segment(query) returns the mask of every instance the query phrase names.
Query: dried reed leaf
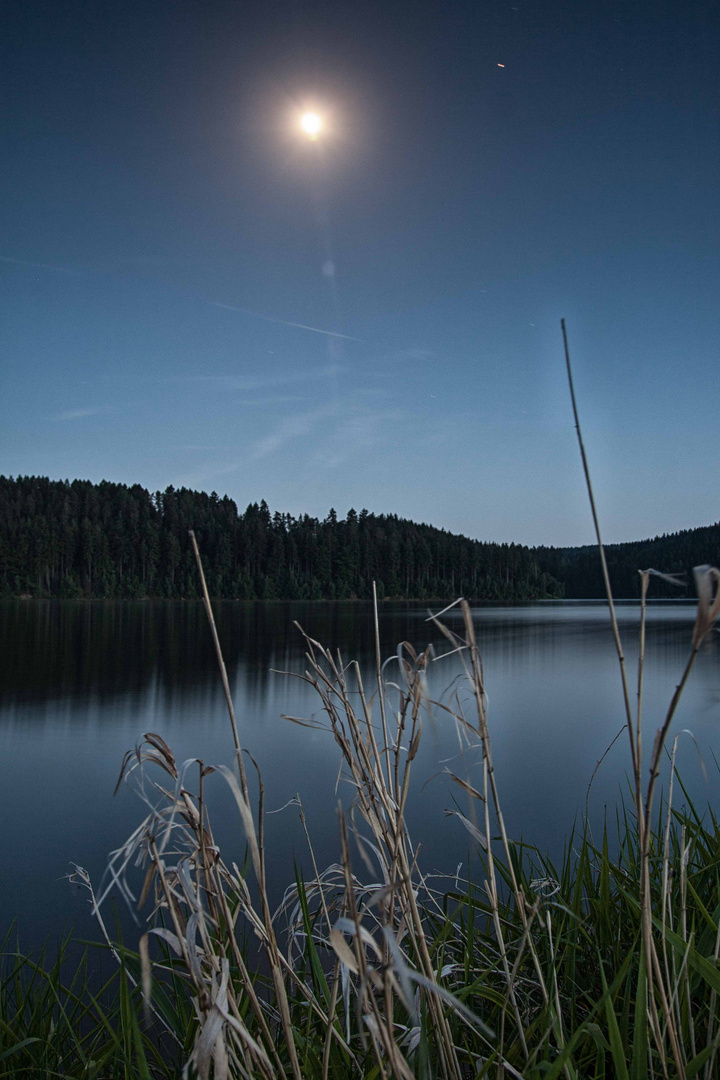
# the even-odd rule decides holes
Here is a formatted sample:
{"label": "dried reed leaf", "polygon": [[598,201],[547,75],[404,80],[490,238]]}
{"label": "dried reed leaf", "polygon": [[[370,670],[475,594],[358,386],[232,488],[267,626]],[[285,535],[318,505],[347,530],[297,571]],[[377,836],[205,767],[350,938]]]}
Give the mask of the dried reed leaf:
{"label": "dried reed leaf", "polygon": [[382,931],[394,964],[394,972],[399,982],[400,990],[400,996],[414,1024],[419,1024],[420,1020],[417,1010],[411,982],[409,966],[395,936],[389,927],[385,926]]}
{"label": "dried reed leaf", "polygon": [[333,949],[343,965],[355,974],[358,974],[358,966],[355,956],[350,948],[347,944],[339,930],[332,928],[329,934],[329,939]]}
{"label": "dried reed leaf", "polygon": [[238,1020],[232,1013],[227,1012],[224,1017],[227,1024],[248,1048],[262,1066],[267,1076],[274,1077],[275,1075],[272,1065],[264,1049],[252,1036],[245,1025]]}
{"label": "dried reed leaf", "polygon": [[451,779],[473,797],[483,802],[485,801],[484,796],[467,781],[461,778],[446,768],[442,772],[450,776]]}
{"label": "dried reed leaf", "polygon": [[213,1000],[210,1010],[201,1020],[201,1025],[198,1037],[192,1053],[184,1070],[184,1077],[188,1076],[190,1064],[194,1064],[200,1080],[209,1080],[210,1062],[214,1055],[215,1045],[218,1040],[223,1038],[223,1029],[225,1025],[225,1015],[227,1011],[227,989],[229,977],[229,966],[227,960],[222,960],[220,983],[213,979],[211,990]]}
{"label": "dried reed leaf", "polygon": [[227,1052],[223,1038],[217,1039],[213,1048],[213,1059],[214,1065],[213,1080],[229,1080],[229,1064]]}
{"label": "dried reed leaf", "polygon": [[487,850],[488,846],[486,837],[471,821],[458,811],[446,809],[444,812],[446,816],[454,816],[458,817],[467,830],[482,847]]}
{"label": "dried reed leaf", "polygon": [[679,574],[662,572],[652,568],[648,568],[647,570],[639,570],[638,573],[642,575],[651,575],[661,579],[672,585],[679,587],[684,587],[686,583],[684,576]]}
{"label": "dried reed leaf", "polygon": [[262,875],[261,862],[254,822],[250,808],[246,802],[235,776],[227,766],[218,766],[218,771],[222,774],[229,786],[237,804],[250,850],[253,866],[258,883],[262,883]]}
{"label": "dried reed leaf", "polygon": [[425,622],[435,621],[437,620],[448,611],[460,604],[461,604],[463,598],[461,597],[449,604],[438,613],[429,613],[429,615]]}
{"label": "dried reed leaf", "polygon": [[[408,975],[414,981],[444,1002],[470,1025],[483,1033],[492,1040],[496,1039],[495,1033],[470,1009],[461,1001],[442,986],[418,972],[408,967]],[[514,1070],[512,1075],[519,1076]]]}
{"label": "dried reed leaf", "polygon": [[281,719],[289,721],[300,726],[317,730],[326,730],[326,726],[322,723],[305,718],[300,718],[285,714],[281,714]]}
{"label": "dried reed leaf", "polygon": [[409,762],[413,761],[419,748],[422,730],[422,722],[418,721],[417,731],[416,732],[412,739],[408,753],[407,761]]}
{"label": "dried reed leaf", "polygon": [[165,941],[173,950],[177,956],[182,956],[182,949],[179,938],[171,931],[163,927],[153,927],[147,933],[155,935]]}
{"label": "dried reed leaf", "polygon": [[140,936],[138,948],[141,967],[141,980],[143,999],[146,1016],[146,1020],[149,1015],[152,993],[152,979],[148,945],[148,933],[145,933]]}
{"label": "dried reed leaf", "polygon": [[154,862],[151,862],[148,866],[137,907],[139,911],[143,906],[149,893],[156,871],[156,866]]}
{"label": "dried reed leaf", "polygon": [[369,947],[378,960],[382,961],[382,950],[371,934],[363,925],[355,923],[351,918],[341,917],[336,920],[335,929],[355,937],[359,936],[361,942]]}
{"label": "dried reed leaf", "polygon": [[693,568],[693,572],[698,596],[698,607],[692,642],[694,649],[698,649],[712,629],[720,612],[720,572],[716,567],[705,564]]}
{"label": "dried reed leaf", "polygon": [[201,956],[201,951],[198,947],[196,941],[196,935],[200,919],[200,911],[194,911],[188,920],[185,935],[186,952],[190,962],[192,974],[198,986],[203,984],[203,975],[200,962]]}

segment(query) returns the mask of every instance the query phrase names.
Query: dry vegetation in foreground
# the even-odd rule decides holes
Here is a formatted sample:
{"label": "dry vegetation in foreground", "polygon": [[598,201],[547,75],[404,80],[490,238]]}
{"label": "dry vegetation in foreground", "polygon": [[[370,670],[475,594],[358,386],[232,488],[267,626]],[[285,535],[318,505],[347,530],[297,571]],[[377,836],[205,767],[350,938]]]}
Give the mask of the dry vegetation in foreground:
{"label": "dry vegetation in foreground", "polygon": [[[373,690],[364,687],[360,671],[307,637],[307,679],[322,700],[323,725],[334,738],[356,797],[347,815],[339,810],[340,860],[320,871],[308,836],[313,875],[290,886],[278,911],[271,912],[265,876],[262,779],[254,808],[229,693],[228,708],[236,746],[237,772],[191,760],[178,767],[165,741],[151,733],[124,761],[123,771],[148,806],[148,815],[110,862],[110,883],[134,906],[152,903],[151,925],[136,953],[110,941],[97,899],[96,910],[119,972],[112,1005],[103,1011],[81,986],[63,991],[59,974],[36,969],[29,990],[19,971],[2,985],[0,1076],[263,1077],[423,1077],[622,1078],[715,1076],[718,1044],[720,827],[713,815],[672,808],[675,744],[671,751],[669,798],[653,817],[652,800],[670,721],[688,671],[720,609],[719,572],[708,566],[697,571],[699,602],[688,665],[654,743],[648,784],[618,821],[619,853],[611,858],[606,835],[596,846],[588,830],[571,841],[561,868],[509,840],[503,822],[488,725],[483,674],[469,606],[462,601],[464,631],[461,636],[436,623],[464,664],[464,684],[443,710],[468,741],[482,745],[481,777],[474,782],[454,776],[476,810],[464,819],[480,851],[485,878],[477,883],[455,881],[444,890],[421,872],[405,821],[410,779],[428,701],[425,676],[430,653],[400,652],[401,683],[387,684],[379,661]],[[232,790],[248,851],[247,866],[227,865],[213,837],[207,804],[207,780],[218,772]],[[642,733],[637,714],[629,731],[635,771],[641,773]],[[146,872],[139,897],[127,871],[140,864]],[[362,876],[351,858],[351,837],[357,842]],[[637,694],[642,700],[642,649]]]}
{"label": "dry vegetation in foreground", "polygon": [[[187,761],[179,768],[167,743],[152,733],[124,759],[123,772],[147,804],[147,816],[110,862],[110,883],[134,906],[151,905],[150,927],[135,953],[112,941],[102,922],[102,895],[93,901],[108,947],[119,961],[116,985],[93,999],[80,971],[79,984],[66,986],[58,970],[45,971],[7,952],[0,988],[0,1076],[140,1077],[289,1078],[518,1078],[714,1080],[720,1039],[720,826],[711,811],[673,809],[675,743],[666,748],[670,725],[692,666],[720,611],[720,571],[706,565],[695,570],[699,604],[687,662],[646,762],[643,755],[642,709],[646,598],[653,570],[643,571],[639,661],[634,708],[609,587],[608,596],[624,694],[632,780],[632,803],[618,815],[618,854],[611,856],[607,835],[596,845],[588,828],[571,839],[561,866],[507,838],[493,763],[483,671],[469,606],[462,600],[463,633],[457,634],[435,620],[465,670],[450,705],[429,702],[425,677],[430,654],[401,646],[398,682],[386,682],[377,639],[377,668],[372,687],[364,687],[360,669],[306,636],[308,681],[320,697],[324,728],[334,737],[355,796],[350,810],[339,812],[339,862],[320,870],[307,835],[313,872],[309,880],[297,879],[273,914],[266,884],[263,783],[258,769],[259,802],[254,806],[207,589],[204,595],[226,695],[238,771]],[[483,870],[480,882],[454,881],[444,888],[423,874],[405,820],[411,775],[427,708],[438,708],[482,754],[479,778],[454,777],[474,808],[463,818],[477,845]],[[232,790],[248,853],[245,867],[226,863],[213,837],[207,800],[209,776],[218,773]],[[664,758],[670,757],[668,798],[658,808],[654,797]],[[136,892],[129,870],[142,867],[144,882]],[[351,858],[351,837],[361,860]]]}

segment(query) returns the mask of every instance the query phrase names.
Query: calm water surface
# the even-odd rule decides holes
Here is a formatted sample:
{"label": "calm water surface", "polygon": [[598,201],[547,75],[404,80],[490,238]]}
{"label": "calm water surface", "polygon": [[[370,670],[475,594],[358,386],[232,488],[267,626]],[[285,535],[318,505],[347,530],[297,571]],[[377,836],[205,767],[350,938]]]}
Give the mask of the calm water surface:
{"label": "calm water surface", "polygon": [[[10,602],[0,603],[0,933],[16,918],[24,947],[30,947],[71,924],[80,936],[98,937],[84,896],[64,879],[73,861],[83,865],[99,883],[108,855],[143,818],[142,806],[128,788],[112,796],[123,754],[148,730],[162,734],[179,760],[197,756],[210,763],[231,763],[232,746],[213,648],[201,605],[181,602]],[[501,795],[510,834],[558,854],[584,801],[595,764],[624,723],[618,668],[605,607],[596,604],[554,603],[473,610],[490,704],[490,722]],[[366,604],[220,602],[215,609],[243,743],[262,767],[268,809],[280,808],[299,791],[321,865],[337,859],[336,802],[350,803],[350,788],[342,784],[335,795],[339,753],[330,735],[288,723],[280,715],[311,716],[319,707],[311,689],[298,680],[272,671],[303,672],[303,642],[293,623],[297,619],[313,637],[359,661],[368,688],[375,672],[372,612]],[[463,805],[463,794],[441,771],[467,772],[472,763],[460,757],[455,729],[441,714],[425,723],[409,817],[424,867],[452,871],[468,858],[468,833],[443,810]],[[681,738],[679,759],[683,777],[697,802],[718,804],[719,779],[713,756],[720,754],[720,651],[712,644],[701,653],[674,723],[674,732],[689,728],[696,739]],[[645,703],[646,731],[655,730],[689,653],[694,608],[677,603],[652,605],[649,615]],[[268,872],[276,897],[293,878],[293,859],[307,862],[296,807],[268,817]],[[381,607],[382,655],[391,655],[401,640],[448,650],[420,604],[392,603]],[[601,825],[606,806],[611,812],[626,784],[627,744],[624,735],[609,753],[594,782],[590,802],[592,819]],[[223,781],[214,776],[209,796],[213,821],[227,857],[242,859],[244,844]],[[632,683],[640,609],[630,603],[619,610]],[[457,657],[432,664],[430,690],[437,697],[459,675]],[[460,628],[458,613],[450,611],[445,619]]]}

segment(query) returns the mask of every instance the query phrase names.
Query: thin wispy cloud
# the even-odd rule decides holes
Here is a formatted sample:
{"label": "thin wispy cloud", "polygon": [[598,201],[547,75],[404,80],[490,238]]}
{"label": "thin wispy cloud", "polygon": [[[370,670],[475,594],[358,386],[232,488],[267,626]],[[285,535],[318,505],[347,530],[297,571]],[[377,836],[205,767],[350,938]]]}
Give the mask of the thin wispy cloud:
{"label": "thin wispy cloud", "polygon": [[336,405],[327,405],[316,409],[286,417],[278,423],[272,431],[257,442],[252,452],[252,459],[258,461],[264,458],[282,451],[288,443],[313,432],[321,422],[324,422],[339,410]]}
{"label": "thin wispy cloud", "polygon": [[324,380],[342,373],[343,369],[336,365],[326,366],[317,368],[299,369],[289,372],[270,375],[254,375],[240,376],[213,374],[195,374],[161,377],[159,381],[173,383],[202,383],[208,386],[213,386],[225,392],[230,391],[249,392],[279,388],[309,381]]}
{"label": "thin wispy cloud", "polygon": [[[241,393],[253,393],[257,391],[273,391],[312,381],[324,381],[344,373],[347,369],[336,364],[313,368],[297,368],[292,371],[275,374],[259,374],[237,375],[209,373],[194,373],[167,375],[146,375],[134,374],[130,375],[104,372],[98,376],[101,380],[120,381],[124,384],[159,385],[166,387],[203,387],[209,390],[216,390],[225,394],[234,391]],[[288,400],[300,400],[301,398],[293,394]]]}
{"label": "thin wispy cloud", "polygon": [[254,445],[251,455],[254,462],[289,451],[290,444],[312,436],[312,456],[314,465],[326,468],[336,467],[350,457],[370,451],[385,441],[398,439],[399,426],[409,419],[409,414],[397,409],[379,409],[376,404],[369,408],[363,401],[361,394],[347,396],[340,402],[333,402],[317,408],[287,416],[280,421]]}
{"label": "thin wispy cloud", "polygon": [[433,350],[419,347],[405,347],[392,351],[388,356],[388,360],[416,362],[426,362],[435,360],[437,355]]}
{"label": "thin wispy cloud", "polygon": [[238,399],[237,405],[246,405],[250,407],[269,406],[275,406],[285,404],[296,404],[300,402],[308,400],[306,395],[289,395],[278,394],[261,397],[252,397],[245,399]]}
{"label": "thin wispy cloud", "polygon": [[329,431],[326,438],[319,442],[314,457],[315,467],[326,469],[337,468],[349,460],[355,460],[371,454],[384,444],[395,445],[404,426],[413,419],[410,413],[396,408],[381,410],[376,408],[370,411],[360,410],[354,415],[347,417],[343,416],[333,430]]}
{"label": "thin wispy cloud", "polygon": [[223,449],[217,446],[212,445],[182,444],[174,448],[181,451],[202,452],[217,452]]}
{"label": "thin wispy cloud", "polygon": [[50,264],[20,259],[4,255],[0,255],[0,262],[25,268],[34,269],[38,269],[74,276],[81,274],[82,272],[71,268]]}
{"label": "thin wispy cloud", "polygon": [[50,419],[60,422],[64,422],[84,419],[98,414],[100,410],[96,408],[78,408],[80,409],[66,410],[55,415]]}
{"label": "thin wispy cloud", "polygon": [[179,476],[174,482],[179,486],[205,486],[216,483],[219,478],[242,472],[247,473],[249,465],[264,462],[286,462],[291,469],[300,462],[314,470],[334,469],[349,461],[372,456],[381,447],[394,445],[407,427],[417,421],[411,413],[395,408],[382,409],[364,399],[361,391],[346,396],[340,401],[334,401],[309,409],[294,412],[281,418],[260,438],[251,443],[238,455],[237,447],[223,458],[200,462],[197,469]]}

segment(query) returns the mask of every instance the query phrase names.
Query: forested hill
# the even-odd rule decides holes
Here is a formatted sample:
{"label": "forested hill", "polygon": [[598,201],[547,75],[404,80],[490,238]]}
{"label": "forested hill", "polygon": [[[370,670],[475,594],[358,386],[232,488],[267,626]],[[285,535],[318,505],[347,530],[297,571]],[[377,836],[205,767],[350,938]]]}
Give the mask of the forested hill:
{"label": "forested hill", "polygon": [[[683,575],[686,586],[678,588],[653,577],[649,596],[657,598],[695,596],[692,568],[707,563],[720,567],[720,522],[712,525],[661,536],[651,539],[605,546],[605,552],[613,593],[618,598],[633,598],[639,596],[640,584],[638,570],[652,568],[662,572]],[[603,598],[605,593],[597,548],[593,546],[572,548],[532,548],[541,568],[563,584],[565,598]]]}
{"label": "forested hill", "polygon": [[[553,597],[600,598],[604,596],[598,551],[593,547],[531,549],[522,545],[483,543],[390,515],[351,511],[341,520],[332,509],[324,520],[270,512],[265,502],[252,504],[241,514],[231,498],[171,487],[154,495],[139,485],[57,481],[36,477],[0,478],[0,595],[60,597],[197,597],[197,574],[187,533],[194,528],[203,556],[211,595],[232,598],[370,598],[374,578],[380,597],[516,600]],[[654,578],[652,596],[693,596],[692,567],[702,563],[720,564],[720,524],[605,548],[615,596],[632,598],[639,594],[639,568],[685,574],[686,589],[675,589]]]}
{"label": "forested hill", "polygon": [[451,598],[461,595],[476,599],[511,600],[563,595],[561,586],[540,568],[534,551],[520,545],[483,543],[396,517],[351,511],[341,520],[332,509],[324,520],[271,513],[265,502],[252,504],[241,514],[231,498],[170,487],[154,495],[139,485],[57,481],[36,477],[0,478],[0,595],[62,597],[197,597],[198,579],[187,531],[194,528],[200,546],[211,596],[234,598],[370,598],[374,578],[380,597]]}

